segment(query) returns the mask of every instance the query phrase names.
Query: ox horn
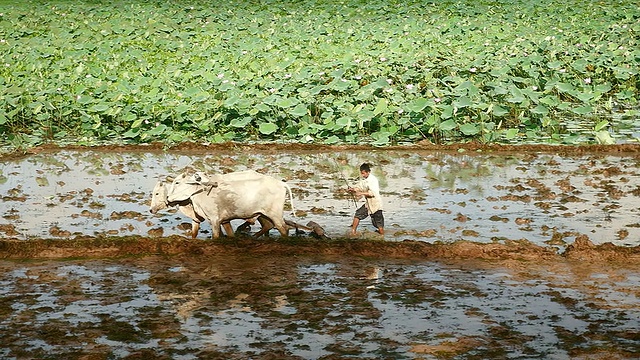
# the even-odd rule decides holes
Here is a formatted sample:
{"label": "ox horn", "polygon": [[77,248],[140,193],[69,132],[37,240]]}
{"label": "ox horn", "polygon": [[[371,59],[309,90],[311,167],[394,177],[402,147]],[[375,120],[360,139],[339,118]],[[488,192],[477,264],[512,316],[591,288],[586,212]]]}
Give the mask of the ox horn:
{"label": "ox horn", "polygon": [[207,194],[207,195],[211,195],[210,194],[213,189],[214,188],[218,187],[218,182],[213,181],[215,182],[208,181],[208,182],[203,185],[210,186],[208,191]]}

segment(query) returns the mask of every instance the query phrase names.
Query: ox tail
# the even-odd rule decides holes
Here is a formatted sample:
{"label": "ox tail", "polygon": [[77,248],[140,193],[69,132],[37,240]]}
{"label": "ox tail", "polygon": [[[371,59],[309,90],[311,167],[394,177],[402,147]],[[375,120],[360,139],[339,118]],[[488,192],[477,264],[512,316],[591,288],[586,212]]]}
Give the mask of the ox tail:
{"label": "ox tail", "polygon": [[288,184],[287,184],[283,182],[284,185],[289,194],[289,198],[291,207],[291,210],[293,217],[296,217],[296,214],[293,201],[292,191]]}

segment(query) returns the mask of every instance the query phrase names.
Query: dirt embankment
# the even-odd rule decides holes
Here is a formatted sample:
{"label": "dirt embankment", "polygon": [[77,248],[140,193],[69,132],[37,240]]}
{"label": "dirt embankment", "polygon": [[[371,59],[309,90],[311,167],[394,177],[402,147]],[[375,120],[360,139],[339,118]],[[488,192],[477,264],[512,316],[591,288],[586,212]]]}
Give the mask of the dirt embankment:
{"label": "dirt embankment", "polygon": [[195,240],[176,236],[160,238],[134,237],[86,237],[66,240],[52,239],[33,239],[28,241],[12,239],[0,239],[0,258],[9,259],[27,259],[46,258],[50,259],[73,258],[94,258],[161,255],[167,256],[178,255],[209,255],[240,254],[292,256],[341,255],[375,258],[388,258],[422,260],[471,259],[484,260],[559,261],[566,259],[595,263],[604,262],[640,263],[640,246],[632,247],[621,247],[608,243],[596,246],[585,236],[579,237],[561,253],[550,247],[542,247],[526,241],[508,241],[504,243],[477,243],[466,241],[433,244],[419,241],[392,241],[353,239],[321,240],[306,238],[292,238],[285,240],[258,240],[247,238],[227,239],[215,241],[207,240]]}
{"label": "dirt embankment", "polygon": [[534,153],[554,153],[560,155],[611,154],[640,155],[640,144],[594,145],[562,145],[524,144],[520,145],[471,143],[448,144],[434,144],[427,140],[415,144],[394,146],[379,148],[368,145],[337,145],[278,143],[251,144],[235,143],[211,144],[183,143],[170,147],[162,143],[156,143],[136,145],[109,145],[93,147],[79,146],[60,146],[49,144],[10,153],[0,154],[0,160],[16,159],[35,154],[57,152],[63,150],[86,150],[110,152],[148,152],[165,151],[190,153],[223,152],[264,153],[277,153],[290,151],[301,152],[322,152],[381,149],[388,150],[444,151],[466,151]]}

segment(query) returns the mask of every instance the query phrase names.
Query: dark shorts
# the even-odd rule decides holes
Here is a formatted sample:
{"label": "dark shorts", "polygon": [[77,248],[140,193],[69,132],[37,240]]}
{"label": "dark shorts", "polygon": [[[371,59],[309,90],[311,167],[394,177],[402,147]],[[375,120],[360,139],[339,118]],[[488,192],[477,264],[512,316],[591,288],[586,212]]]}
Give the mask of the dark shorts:
{"label": "dark shorts", "polygon": [[[379,210],[372,214],[371,213],[371,218],[373,226],[377,228],[384,228],[384,219],[382,210]],[[365,205],[362,205],[361,207],[356,210],[354,217],[358,218],[358,219],[362,220],[368,217],[369,215],[368,211]]]}

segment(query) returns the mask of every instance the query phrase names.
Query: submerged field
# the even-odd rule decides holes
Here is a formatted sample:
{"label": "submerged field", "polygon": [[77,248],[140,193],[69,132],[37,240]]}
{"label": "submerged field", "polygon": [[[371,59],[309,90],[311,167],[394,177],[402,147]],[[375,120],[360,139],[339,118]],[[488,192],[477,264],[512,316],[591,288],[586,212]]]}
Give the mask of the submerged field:
{"label": "submerged field", "polygon": [[[640,246],[638,159],[635,155],[578,153],[563,155],[542,152],[438,151],[407,149],[356,150],[323,148],[290,150],[275,145],[264,147],[239,146],[234,149],[210,151],[202,150],[166,152],[112,149],[47,151],[18,159],[4,161],[0,181],[0,194],[5,205],[0,222],[0,235],[18,239],[43,238],[64,239],[79,236],[166,236],[186,234],[191,220],[172,208],[153,215],[149,213],[151,192],[156,182],[190,169],[219,173],[251,169],[285,180],[292,189],[295,216],[288,201],[285,218],[304,224],[312,220],[324,227],[328,236],[335,239],[345,236],[356,206],[344,191],[348,183],[354,184],[358,176],[357,166],[366,161],[374,164],[373,171],[379,178],[385,202],[387,241],[413,240],[448,243],[458,240],[488,243],[525,240],[533,244],[562,251],[579,236],[586,235],[595,245],[609,242],[619,246]],[[369,221],[365,219],[360,228],[362,238],[377,238]],[[199,239],[210,238],[209,224],[203,224]]]}
{"label": "submerged field", "polygon": [[[635,359],[640,355],[640,303],[638,199],[640,187],[636,147],[620,147],[608,153],[576,148],[500,148],[459,151],[410,148],[376,150],[352,148],[317,148],[237,145],[233,148],[195,147],[161,151],[156,148],[39,149],[28,156],[3,157],[0,190],[4,206],[0,226],[0,357],[11,359],[36,358],[99,359],[154,357],[164,359],[231,358],[326,359],[349,358],[372,359],[530,358]],[[245,237],[212,241],[206,224],[196,240],[187,239],[188,219],[173,210],[153,215],[147,212],[154,182],[189,168],[224,173],[247,168],[284,178],[293,190],[297,222],[314,221],[322,225],[331,239],[315,239],[304,233],[284,240],[274,231],[264,240]],[[370,160],[382,184],[388,231],[382,239],[365,220],[357,238],[345,238],[355,206],[341,190],[357,177],[357,165]]]}
{"label": "submerged field", "polygon": [[640,354],[640,311],[638,265],[546,261],[417,261],[336,256],[194,255],[187,256],[24,262],[0,261],[0,357],[7,359],[43,358],[89,359],[256,359],[453,359],[637,359]]}

